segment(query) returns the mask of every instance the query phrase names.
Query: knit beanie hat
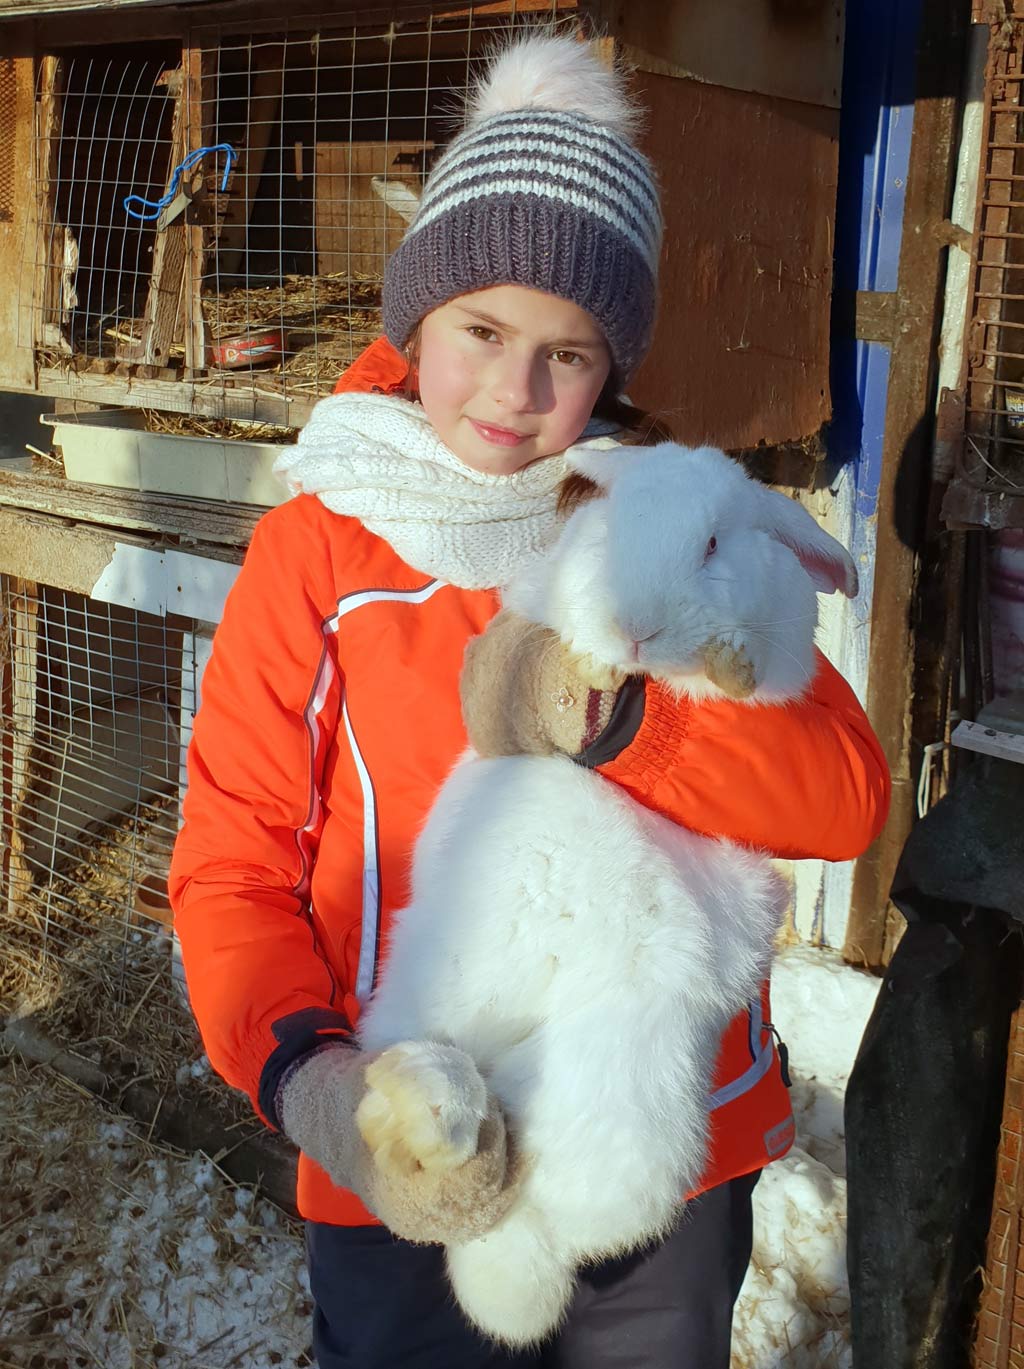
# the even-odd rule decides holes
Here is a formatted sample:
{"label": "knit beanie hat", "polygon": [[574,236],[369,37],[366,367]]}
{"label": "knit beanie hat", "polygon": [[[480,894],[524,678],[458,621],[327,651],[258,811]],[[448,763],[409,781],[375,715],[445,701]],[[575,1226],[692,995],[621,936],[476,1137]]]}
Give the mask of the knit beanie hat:
{"label": "knit beanie hat", "polygon": [[656,277],[662,226],[657,186],[651,165],[632,143],[639,116],[625,92],[621,76],[600,63],[584,44],[571,37],[541,33],[519,39],[498,55],[470,98],[466,126],[440,157],[425,184],[417,213],[384,271],[383,318],[388,339],[401,349],[423,316],[459,295],[501,284],[525,285],[576,303],[600,324],[612,353],[615,380],[624,385],[649,347],[655,312]]}

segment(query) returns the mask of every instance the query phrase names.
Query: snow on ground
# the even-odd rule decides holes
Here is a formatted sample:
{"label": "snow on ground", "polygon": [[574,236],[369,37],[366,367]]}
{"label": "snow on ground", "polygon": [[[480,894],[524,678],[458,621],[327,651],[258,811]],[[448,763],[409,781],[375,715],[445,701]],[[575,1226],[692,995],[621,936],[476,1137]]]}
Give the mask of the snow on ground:
{"label": "snow on ground", "polygon": [[[299,1227],[245,1189],[231,1185],[205,1157],[179,1157],[157,1149],[50,1070],[0,1059],[0,1369],[271,1369],[301,1369],[308,1360],[310,1305]],[[841,1097],[879,981],[844,965],[835,953],[797,945],[781,952],[773,978],[773,1016],[790,1052],[799,1145],[784,1159],[767,1168],[755,1191],[754,1256],[736,1314],[733,1369],[849,1369],[848,1292],[845,1264],[845,1191]]]}
{"label": "snow on ground", "polygon": [[205,1156],[181,1157],[149,1145],[125,1123],[46,1067],[24,1065],[0,1057],[0,1354],[2,1369],[65,1369],[296,1369],[309,1364],[310,1303],[299,1227],[251,1192],[225,1181]]}
{"label": "snow on ground", "polygon": [[797,1126],[797,1143],[788,1155],[765,1170],[754,1192],[754,1257],[735,1313],[732,1369],[850,1369],[852,1362],[848,1331],[849,1296],[845,1257],[846,1182],[842,1095],[881,981],[844,964],[837,953],[801,945],[786,948],[777,958],[772,979],[772,1017],[789,1050],[793,1105]]}

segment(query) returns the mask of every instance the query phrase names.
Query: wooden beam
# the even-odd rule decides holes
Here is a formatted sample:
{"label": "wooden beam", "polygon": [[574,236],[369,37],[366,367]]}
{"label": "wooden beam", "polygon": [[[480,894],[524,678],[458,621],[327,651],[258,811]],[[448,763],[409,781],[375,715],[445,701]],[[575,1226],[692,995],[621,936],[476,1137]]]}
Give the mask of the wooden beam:
{"label": "wooden beam", "polygon": [[105,526],[183,538],[190,543],[212,542],[245,548],[262,511],[252,507],[182,498],[163,494],[132,491],[75,482],[33,471],[29,461],[0,462],[0,507],[28,511]]}
{"label": "wooden beam", "polygon": [[9,917],[14,918],[32,882],[31,870],[25,858],[22,816],[29,782],[29,766],[35,723],[38,631],[37,627],[39,586],[35,581],[16,576],[8,576],[6,596],[10,614],[6,629],[10,653],[0,726],[0,732],[9,735],[0,799],[0,826],[4,839],[3,846],[4,899]]}
{"label": "wooden beam", "polygon": [[[105,528],[18,509],[0,507],[0,546],[3,550],[0,566],[6,574],[88,596],[113,557],[118,544],[152,548],[157,539],[115,528]],[[203,556],[240,565],[244,553],[241,548],[220,546],[204,548]]]}
{"label": "wooden beam", "polygon": [[[202,293],[206,240],[203,225],[189,222],[185,228],[187,265],[184,275],[182,293],[185,321],[185,368],[192,376],[206,369],[206,327],[203,314]],[[189,41],[183,51],[183,91],[185,118],[185,143],[190,152],[209,145],[209,128],[215,92],[213,88],[213,73],[204,69],[202,50]],[[210,174],[210,168],[204,168],[205,174],[199,177],[201,184]],[[217,168],[213,168],[213,175],[219,175]]]}
{"label": "wooden beam", "polygon": [[[120,358],[148,365],[167,365],[172,345],[183,336],[186,324],[181,312],[187,248],[188,229],[182,212],[170,223],[157,222],[152,257],[150,283],[142,323],[142,337],[138,343],[130,343],[118,350]],[[182,72],[168,70],[157,82],[165,88],[167,98],[174,101],[168,171],[177,166],[186,153],[186,124]]]}
{"label": "wooden beam", "polygon": [[61,305],[64,259],[64,228],[56,222],[56,152],[61,122],[63,63],[60,57],[47,55],[41,59],[36,172],[34,178],[36,198],[36,244],[34,278],[33,341],[37,346],[52,352],[71,354],[61,327]]}
{"label": "wooden beam", "polygon": [[[61,5],[61,12],[36,11],[40,46],[56,49],[142,39],[180,38],[187,18],[197,37],[203,33],[204,47],[210,44],[217,28],[250,34],[281,32],[284,26],[293,33],[305,22],[311,31],[325,35],[333,29],[351,29],[354,15],[367,14],[366,0],[334,0],[328,8],[322,0],[292,0],[285,6],[281,0],[209,0],[183,14],[178,4],[156,4],[140,13],[133,8],[76,12]],[[551,13],[553,0],[487,0],[483,3],[433,4],[425,2],[401,7],[402,22],[455,19],[471,14],[475,17],[510,16],[527,13]],[[557,0],[557,13],[571,13],[578,8],[577,0]],[[376,10],[378,24],[396,16],[394,10]],[[374,22],[372,8],[367,23]]]}
{"label": "wooden beam", "polygon": [[[20,388],[35,388],[35,363],[32,343],[33,263],[25,258],[35,241],[34,150],[35,108],[35,62],[31,55],[0,57],[0,278],[11,284],[0,295],[0,385],[12,384]],[[23,47],[29,44],[24,41],[11,46]]]}
{"label": "wooden beam", "polygon": [[[48,12],[57,12],[140,9],[146,7],[166,6],[168,0],[0,0],[0,20],[18,16],[32,16]],[[209,0],[174,0],[174,5],[209,3]]]}
{"label": "wooden beam", "polygon": [[152,379],[44,366],[39,373],[39,392],[45,395],[100,404],[160,409],[173,412],[269,423],[298,429],[306,422],[319,395],[311,392],[308,396],[241,386],[214,385],[188,380]]}

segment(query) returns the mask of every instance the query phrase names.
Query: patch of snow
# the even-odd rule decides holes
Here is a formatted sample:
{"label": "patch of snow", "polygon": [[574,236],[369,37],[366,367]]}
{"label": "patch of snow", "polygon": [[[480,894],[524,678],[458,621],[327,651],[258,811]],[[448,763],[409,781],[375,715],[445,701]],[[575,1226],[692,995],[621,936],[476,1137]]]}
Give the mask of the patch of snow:
{"label": "patch of snow", "polygon": [[800,945],[785,948],[776,959],[772,980],[772,1017],[789,1051],[797,1142],[788,1155],[766,1168],[754,1192],[754,1240],[752,1262],[735,1310],[732,1369],[852,1369],[848,1329],[849,1291],[845,1254],[846,1222],[845,1143],[842,1100],[867,1019],[873,1007],[880,980],[845,964],[835,951]]}
{"label": "patch of snow", "polygon": [[[159,1152],[48,1071],[18,1068],[16,1081],[0,1068],[0,1113],[14,1121],[5,1131],[5,1178],[24,1213],[21,1222],[6,1224],[0,1246],[0,1336],[5,1364],[44,1369],[141,1369],[222,1369],[243,1364],[247,1369],[292,1369],[307,1364],[312,1310],[300,1227],[257,1196],[224,1182],[208,1158]],[[57,1105],[71,1121],[61,1143],[38,1150],[35,1117],[52,1114]]]}

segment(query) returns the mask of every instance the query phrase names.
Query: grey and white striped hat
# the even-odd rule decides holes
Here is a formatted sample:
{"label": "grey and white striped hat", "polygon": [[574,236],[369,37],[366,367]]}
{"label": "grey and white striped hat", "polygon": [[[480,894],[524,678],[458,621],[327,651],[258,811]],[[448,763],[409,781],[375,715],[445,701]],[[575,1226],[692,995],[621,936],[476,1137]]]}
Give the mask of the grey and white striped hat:
{"label": "grey and white striped hat", "polygon": [[459,295],[499,284],[522,284],[568,299],[586,310],[601,326],[611,349],[617,382],[625,383],[645,355],[653,328],[657,269],[662,227],[658,192],[652,167],[632,142],[638,115],[624,93],[621,77],[594,58],[586,46],[571,38],[540,34],[518,40],[497,57],[471,100],[466,129],[448,146],[427,180],[416,216],[386,267],[383,296],[384,326],[390,341],[401,348],[424,315]]}

